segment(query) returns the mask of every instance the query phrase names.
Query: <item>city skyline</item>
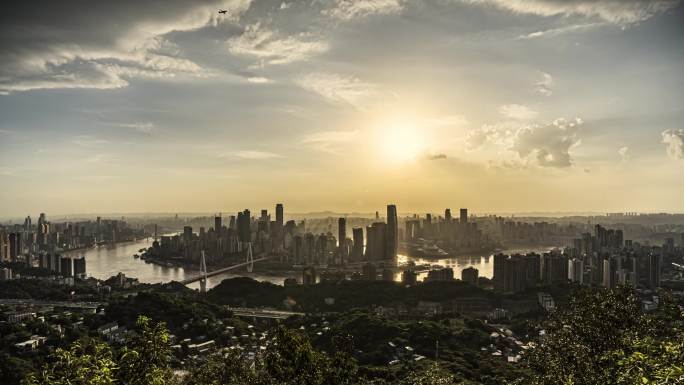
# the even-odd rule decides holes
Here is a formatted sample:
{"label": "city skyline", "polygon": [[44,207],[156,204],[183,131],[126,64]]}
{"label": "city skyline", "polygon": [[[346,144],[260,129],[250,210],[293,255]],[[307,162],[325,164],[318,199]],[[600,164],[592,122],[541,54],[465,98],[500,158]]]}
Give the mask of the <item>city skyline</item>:
{"label": "city skyline", "polygon": [[473,212],[684,212],[681,190],[684,169],[683,50],[681,44],[684,10],[680,1],[665,0],[608,2],[539,0],[523,2],[451,0],[267,1],[228,1],[144,3],[133,2],[99,3],[85,7],[78,2],[17,4],[6,7],[0,29],[0,179],[0,212],[3,217],[22,217],[31,212],[84,213],[212,212],[240,207],[259,208],[276,197],[286,203],[290,212],[373,212],[391,201],[403,212],[438,212],[444,207],[468,207]]}

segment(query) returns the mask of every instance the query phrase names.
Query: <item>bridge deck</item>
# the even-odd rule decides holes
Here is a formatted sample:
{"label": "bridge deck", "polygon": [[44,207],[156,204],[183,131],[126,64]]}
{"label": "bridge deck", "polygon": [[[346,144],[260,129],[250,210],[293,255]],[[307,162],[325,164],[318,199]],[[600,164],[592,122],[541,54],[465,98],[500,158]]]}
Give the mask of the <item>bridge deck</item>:
{"label": "bridge deck", "polygon": [[[209,277],[217,275],[254,263],[274,258],[273,256],[269,256],[255,259],[251,262],[245,262],[223,268],[209,272],[207,272],[206,276]],[[201,280],[204,276],[198,274],[197,276],[192,277],[179,281],[185,285]]]}

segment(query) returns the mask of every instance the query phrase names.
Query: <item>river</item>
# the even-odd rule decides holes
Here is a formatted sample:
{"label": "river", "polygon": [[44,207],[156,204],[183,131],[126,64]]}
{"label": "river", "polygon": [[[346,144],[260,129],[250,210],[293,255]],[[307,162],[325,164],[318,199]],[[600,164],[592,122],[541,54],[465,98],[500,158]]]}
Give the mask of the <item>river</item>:
{"label": "river", "polygon": [[[191,270],[180,267],[167,267],[145,262],[140,259],[134,259],[133,255],[139,253],[140,249],[150,247],[153,239],[149,238],[133,242],[127,242],[83,250],[72,251],[63,253],[67,256],[75,257],[86,256],[87,275],[100,279],[106,279],[121,272],[130,277],[134,277],[143,283],[153,283],[168,282],[172,280],[178,281],[197,274],[197,270]],[[480,256],[463,256],[431,260],[398,255],[398,262],[403,263],[414,261],[417,265],[425,263],[447,267],[451,267],[454,271],[455,278],[460,278],[462,270],[468,267],[478,268],[480,276],[491,278],[493,274],[493,260],[490,255]],[[258,264],[256,264],[254,273],[241,272],[237,274],[226,273],[208,278],[207,288],[217,285],[224,279],[241,276],[247,276],[260,281],[266,281],[279,284],[292,275],[278,274],[258,274]],[[199,288],[199,282],[188,285],[192,288]],[[428,273],[419,273],[419,280],[425,277]],[[395,279],[400,280],[402,275],[396,272]],[[512,250],[509,252],[519,252],[523,250]]]}

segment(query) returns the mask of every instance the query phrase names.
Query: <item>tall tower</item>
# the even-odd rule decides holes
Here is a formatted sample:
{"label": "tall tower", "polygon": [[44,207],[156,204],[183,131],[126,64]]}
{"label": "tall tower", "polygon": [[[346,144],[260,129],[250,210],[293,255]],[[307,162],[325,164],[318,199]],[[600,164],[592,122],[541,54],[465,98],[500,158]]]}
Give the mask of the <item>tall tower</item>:
{"label": "tall tower", "polygon": [[398,225],[397,210],[395,205],[387,205],[387,229],[386,238],[387,246],[385,258],[391,259],[395,258],[397,254],[398,244]]}
{"label": "tall tower", "polygon": [[283,205],[282,203],[278,203],[277,205],[276,203],[276,222],[278,227],[282,228],[284,224],[284,212]]}
{"label": "tall tower", "polygon": [[200,292],[202,293],[206,293],[207,277],[207,271],[205,257],[205,252],[203,249],[201,252],[200,269],[200,273],[201,277],[200,282]]}
{"label": "tall tower", "polygon": [[222,231],[222,218],[220,213],[214,217],[214,231],[217,233],[215,234],[221,235]]}
{"label": "tall tower", "polygon": [[460,223],[465,224],[468,222],[468,212],[467,208],[461,208],[460,211]]}
{"label": "tall tower", "polygon": [[346,233],[346,218],[342,217],[338,219],[338,242],[339,240],[338,247],[340,260],[339,263],[343,263],[347,256]]}

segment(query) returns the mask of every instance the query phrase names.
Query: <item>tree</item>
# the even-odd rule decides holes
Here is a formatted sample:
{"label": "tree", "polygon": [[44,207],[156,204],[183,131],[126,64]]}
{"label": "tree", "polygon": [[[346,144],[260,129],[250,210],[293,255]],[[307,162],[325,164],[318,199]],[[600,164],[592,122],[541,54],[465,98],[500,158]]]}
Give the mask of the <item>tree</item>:
{"label": "tree", "polygon": [[653,314],[646,314],[641,311],[640,302],[634,290],[626,286],[615,289],[583,289],[574,293],[566,307],[551,315],[545,326],[547,333],[536,347],[528,351],[525,360],[526,365],[531,371],[531,375],[519,383],[543,385],[553,384],[591,385],[596,384],[667,384],[684,383],[684,362],[682,326],[684,322],[682,312],[666,297],[658,310]]}
{"label": "tree", "polygon": [[113,359],[111,350],[108,345],[92,340],[75,342],[68,350],[58,348],[51,357],[50,363],[45,366],[41,372],[29,375],[22,381],[22,385],[112,385],[116,383],[114,373],[117,365]]}
{"label": "tree", "polygon": [[130,339],[122,350],[118,358],[119,366],[117,377],[122,384],[131,385],[166,385],[173,376],[170,366],[170,357],[169,334],[164,323],[152,324],[150,319],[141,315],[136,322],[136,335]]}
{"label": "tree", "polygon": [[194,367],[185,378],[184,385],[231,385],[254,384],[259,383],[255,371],[248,367],[243,359],[236,350],[232,350],[225,355],[221,354],[214,354],[208,357],[206,361],[201,365]]}

